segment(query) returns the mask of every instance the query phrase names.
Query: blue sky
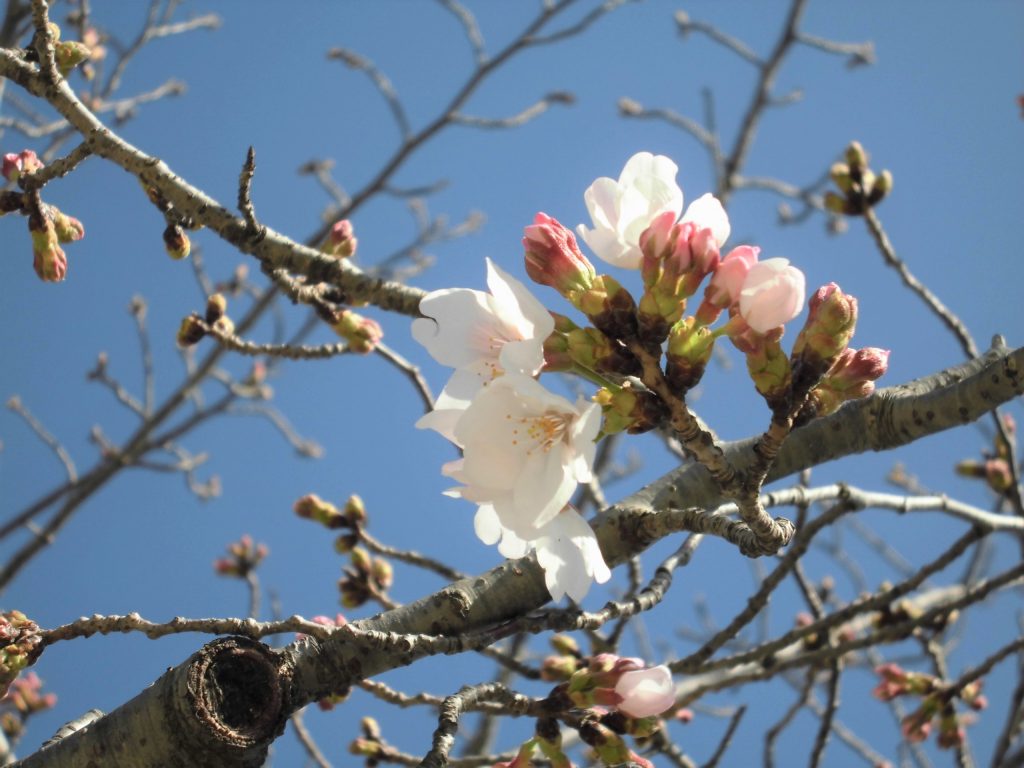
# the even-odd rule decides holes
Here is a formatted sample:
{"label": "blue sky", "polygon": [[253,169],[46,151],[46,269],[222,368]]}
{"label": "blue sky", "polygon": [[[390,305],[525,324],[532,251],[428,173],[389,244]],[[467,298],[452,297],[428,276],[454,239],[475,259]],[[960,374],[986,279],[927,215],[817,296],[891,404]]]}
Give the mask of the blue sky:
{"label": "blue sky", "polygon": [[[447,483],[437,470],[453,453],[439,437],[412,429],[421,407],[404,378],[375,357],[282,365],[273,380],[275,403],[301,434],[324,445],[322,460],[301,460],[264,420],[230,415],[185,439],[189,451],[210,454],[199,476],[219,475],[225,495],[203,503],[187,492],[179,475],[126,471],[86,503],[59,538],[25,570],[3,599],[49,627],[86,614],[139,611],[148,617],[239,615],[246,609],[243,585],[215,577],[209,563],[245,531],[272,548],[261,574],[287,614],[334,613],[340,564],[329,535],[291,514],[291,502],[308,491],[339,501],[354,492],[366,499],[373,534],[399,547],[417,547],[472,573],[494,565],[498,555],[473,537],[470,504],[440,496]],[[874,41],[877,64],[848,70],[842,58],[798,47],[779,73],[777,93],[800,89],[804,99],[764,115],[745,172],[805,184],[819,177],[853,138],[895,175],[895,190],[878,212],[900,256],[965,322],[983,348],[995,332],[1021,344],[1021,193],[1020,37],[1024,6],[1007,1],[838,3],[817,0],[804,15],[805,32],[845,42]],[[455,20],[436,3],[305,2],[283,12],[276,2],[190,2],[181,4],[184,16],[215,10],[224,27],[150,44],[128,71],[121,94],[144,92],[174,76],[189,86],[182,97],[145,106],[119,132],[228,205],[247,147],[256,147],[258,168],[252,191],[258,214],[271,226],[299,240],[317,228],[327,198],[297,167],[312,158],[333,158],[335,176],[351,193],[361,188],[395,149],[398,134],[385,105],[365,77],[324,56],[339,45],[368,56],[392,81],[415,129],[436,116],[468,75],[472,56]],[[450,128],[432,140],[395,176],[396,186],[450,183],[429,201],[430,211],[458,222],[475,210],[488,217],[479,233],[428,249],[438,263],[413,282],[425,288],[483,287],[485,255],[522,278],[520,231],[541,210],[571,226],[586,219],[582,192],[598,175],[616,176],[627,158],[641,149],[672,156],[688,201],[713,185],[707,154],[692,138],[663,123],[621,119],[615,109],[620,96],[700,118],[704,87],[713,92],[716,117],[727,149],[752,93],[754,69],[700,34],[679,40],[670,1],[627,4],[577,38],[520,55],[473,96],[465,112],[490,118],[512,115],[551,91],[570,90],[578,100],[513,131]],[[148,301],[159,398],[174,390],[184,373],[173,339],[179,320],[202,305],[191,268],[162,253],[162,220],[126,173],[92,158],[76,174],[47,188],[47,199],[84,222],[88,237],[68,248],[69,279],[56,287],[35,280],[23,219],[1,220],[0,292],[0,396],[18,394],[86,470],[97,458],[88,432],[96,424],[114,441],[131,434],[134,418],[84,375],[106,350],[111,373],[138,393],[142,369],[127,303],[137,293]],[[767,192],[738,193],[730,206],[733,240],[761,245],[763,256],[786,256],[806,272],[810,287],[834,281],[861,300],[857,345],[891,348],[890,385],[929,373],[962,360],[960,348],[883,264],[859,220],[842,236],[829,236],[819,214],[800,226],[777,225],[777,198]],[[40,716],[24,745],[31,749],[65,721],[93,706],[110,711],[201,644],[202,637],[82,639],[49,649],[37,669],[62,699],[56,713]],[[710,542],[680,575],[664,606],[642,621],[660,661],[691,649],[673,629],[699,626],[698,596],[716,621],[727,622],[748,596],[758,572],[727,545]],[[898,458],[926,484],[983,506],[992,503],[981,487],[950,475],[953,463],[988,447],[985,431],[971,426],[891,455],[861,457],[815,470],[813,483],[841,480],[884,490],[884,475]],[[0,412],[0,487],[6,517],[63,481],[59,464],[11,412]],[[738,367],[710,369],[696,408],[725,438],[744,437],[764,427],[769,416]],[[415,754],[426,750],[432,720],[422,712],[391,713],[357,695],[344,710],[308,718],[335,765],[355,730],[356,713],[381,713],[385,737]],[[693,18],[716,24],[765,56],[774,43],[787,3],[696,0],[684,6]],[[370,265],[409,242],[415,228],[401,201],[381,197],[354,215],[361,263]],[[914,563],[934,557],[964,526],[931,515],[910,520],[875,511],[862,518]],[[891,757],[897,740],[884,707],[866,698],[872,677],[854,670],[844,680],[845,721]],[[725,765],[741,765],[743,750],[759,750],[761,727],[795,695],[776,684],[713,699],[719,706],[751,701],[751,713]],[[444,659],[384,678],[403,689],[450,693],[453,679],[471,683],[489,675],[489,666],[472,659]],[[979,608],[953,666],[958,670],[1015,633],[1010,600]],[[489,51],[500,48],[529,20],[536,3],[474,3]],[[651,440],[626,441],[643,462],[638,472],[606,489],[613,501],[665,472],[673,460]],[[407,319],[377,314],[389,344],[421,366],[437,392],[447,376],[410,338]],[[94,1],[95,21],[128,40],[143,22],[144,5]],[[696,727],[675,731],[681,745],[698,760],[707,759],[726,724],[703,714]],[[214,279],[226,279],[245,258],[202,231],[193,236]],[[393,595],[404,602],[443,584],[400,568]],[[845,542],[875,585],[895,574],[849,534]],[[1004,716],[998,705],[970,731],[982,762]],[[781,592],[769,620],[774,632],[788,626],[797,607],[793,590]],[[800,757],[816,724],[807,717],[777,753]],[[276,744],[277,765],[300,764],[295,740],[288,734]],[[813,578],[832,572],[852,595],[840,572],[818,551],[806,563]],[[1004,702],[1011,682],[992,676],[991,699]],[[833,743],[828,764],[855,764],[852,754]],[[0,138],[3,152],[24,149],[23,139],[7,130]],[[229,358],[224,367],[241,376],[249,361]],[[290,328],[300,324],[304,313],[283,307]],[[540,288],[536,294],[557,311],[560,299]],[[996,563],[1016,556],[1002,540]],[[264,323],[251,336],[266,341],[273,329]],[[595,591],[585,605],[597,608],[607,593]],[[652,570],[667,544],[645,561]]]}

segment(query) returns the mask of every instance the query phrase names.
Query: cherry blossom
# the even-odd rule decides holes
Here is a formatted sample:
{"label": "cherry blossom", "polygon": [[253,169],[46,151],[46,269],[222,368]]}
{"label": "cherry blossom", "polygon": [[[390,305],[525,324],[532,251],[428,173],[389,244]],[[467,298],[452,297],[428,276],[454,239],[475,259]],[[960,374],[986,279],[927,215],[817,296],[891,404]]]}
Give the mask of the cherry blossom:
{"label": "cherry blossom", "polygon": [[528,541],[520,538],[513,532],[503,527],[492,505],[484,504],[479,507],[474,522],[475,532],[485,544],[499,543],[499,552],[506,558],[524,557],[531,549],[536,551],[538,562],[545,574],[545,584],[553,600],[559,601],[565,594],[578,603],[588,594],[591,582],[604,583],[611,577],[593,530],[583,517],[571,507],[566,507],[549,522],[538,530],[535,538]]}
{"label": "cherry blossom", "polygon": [[650,668],[626,672],[619,677],[614,690],[623,699],[615,706],[618,710],[634,718],[640,718],[658,715],[670,708],[676,702],[670,669],[663,665]]}
{"label": "cherry blossom", "polygon": [[519,373],[506,373],[478,392],[454,427],[451,439],[464,450],[464,458],[446,465],[441,471],[464,485],[447,493],[493,507],[501,526],[522,539],[535,540],[539,534],[539,529],[554,518],[568,502],[579,483],[590,480],[601,416],[600,406],[579,398],[575,404],[550,392],[530,377]]}
{"label": "cherry blossom", "polygon": [[763,334],[795,318],[803,306],[805,291],[805,279],[803,273],[783,258],[772,258],[752,265],[745,278],[739,298],[739,310],[742,317],[754,331]]}
{"label": "cherry blossom", "polygon": [[451,440],[455,422],[481,387],[508,371],[534,375],[543,367],[543,342],[554,329],[554,321],[547,309],[523,285],[488,259],[487,266],[489,293],[468,289],[447,289],[431,292],[420,301],[420,311],[427,317],[414,320],[412,334],[439,363],[456,369],[435,403],[435,409],[417,422],[417,427],[434,429]]}
{"label": "cherry blossom", "polygon": [[607,177],[598,178],[585,192],[584,199],[594,226],[591,230],[582,224],[577,227],[577,233],[601,259],[616,266],[635,269],[639,267],[642,257],[639,240],[641,234],[657,216],[669,211],[679,215],[683,207],[683,193],[674,179],[679,167],[668,157],[641,152],[632,156],[626,164],[617,181]]}

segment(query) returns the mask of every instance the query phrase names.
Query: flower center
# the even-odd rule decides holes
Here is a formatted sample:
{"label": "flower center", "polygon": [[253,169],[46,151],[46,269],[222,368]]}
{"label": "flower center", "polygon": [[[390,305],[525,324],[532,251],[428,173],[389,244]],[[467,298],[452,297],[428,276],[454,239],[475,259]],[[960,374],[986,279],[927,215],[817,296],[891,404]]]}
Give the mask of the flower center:
{"label": "flower center", "polygon": [[[546,453],[557,443],[565,439],[573,419],[573,415],[560,412],[547,412],[542,415],[517,420],[526,425],[526,433],[531,443],[539,447]],[[512,433],[518,435],[519,430],[515,429]],[[532,453],[532,446],[526,453]],[[514,439],[513,445],[519,441]]]}

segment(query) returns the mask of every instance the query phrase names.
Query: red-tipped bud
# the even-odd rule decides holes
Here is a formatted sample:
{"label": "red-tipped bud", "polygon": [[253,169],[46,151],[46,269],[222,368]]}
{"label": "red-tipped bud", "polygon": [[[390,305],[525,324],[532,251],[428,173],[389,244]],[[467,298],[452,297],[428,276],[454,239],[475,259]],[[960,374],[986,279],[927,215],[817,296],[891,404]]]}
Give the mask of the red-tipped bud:
{"label": "red-tipped bud", "polygon": [[347,341],[350,350],[359,354],[366,354],[374,350],[383,336],[382,328],[375,320],[358,314],[350,310],[343,310],[336,315],[335,320],[331,327],[339,336]]}
{"label": "red-tipped bud", "polygon": [[83,239],[85,234],[83,225],[79,220],[63,213],[57,208],[50,206],[47,211],[48,214],[52,219],[58,240],[62,243],[74,242]]}
{"label": "red-tipped bud", "polygon": [[342,258],[349,258],[355,255],[358,243],[358,239],[354,235],[353,226],[349,220],[344,219],[335,223],[331,228],[325,241],[320,249],[327,253]]}
{"label": "red-tipped bud", "polygon": [[33,266],[39,279],[48,282],[60,282],[66,277],[67,269],[67,260],[66,255],[60,246],[59,241],[53,222],[46,218],[34,214],[29,216],[29,227],[33,250]]}
{"label": "red-tipped bud", "polygon": [[524,228],[524,237],[522,241],[525,251],[526,270],[530,278],[540,285],[548,285],[570,300],[582,292],[590,289],[596,277],[594,267],[579,249],[574,234],[555,219],[543,213],[537,213],[533,224]]}
{"label": "red-tipped bud", "polygon": [[812,296],[809,302],[808,318],[793,347],[792,359],[800,361],[807,370],[807,378],[815,380],[827,371],[846,348],[854,333],[857,317],[857,300],[852,296],[843,293],[837,284],[831,283],[818,289]]}
{"label": "red-tipped bud", "polygon": [[23,175],[35,172],[43,167],[42,163],[38,158],[34,151],[25,149],[20,153],[9,153],[4,155],[2,166],[2,174],[7,181],[11,182],[15,182]]}

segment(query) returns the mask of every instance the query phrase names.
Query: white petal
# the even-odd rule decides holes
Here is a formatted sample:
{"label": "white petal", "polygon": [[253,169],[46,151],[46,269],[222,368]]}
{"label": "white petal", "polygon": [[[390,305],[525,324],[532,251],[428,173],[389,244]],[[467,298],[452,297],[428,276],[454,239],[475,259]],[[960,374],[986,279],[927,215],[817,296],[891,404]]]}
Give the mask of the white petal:
{"label": "white petal", "polygon": [[529,543],[518,537],[511,531],[503,528],[501,541],[498,547],[499,553],[504,557],[510,559],[517,559],[525,556],[528,552],[530,548]]}
{"label": "white petal", "polygon": [[712,229],[712,235],[720,249],[727,240],[731,230],[727,214],[720,201],[710,193],[706,193],[689,205],[681,222],[691,221],[701,229]]}
{"label": "white petal", "polygon": [[603,583],[610,578],[610,573],[602,557],[593,531],[587,522],[576,512],[570,508],[562,512],[544,528],[544,536],[535,543],[539,563],[545,572],[545,581],[553,600],[559,600],[565,593],[578,603],[585,597],[593,580]]}
{"label": "white petal", "polygon": [[503,531],[493,506],[486,504],[482,504],[478,508],[474,518],[474,529],[476,534],[485,545],[495,545],[501,538]]}
{"label": "white petal", "polygon": [[607,177],[600,177],[584,192],[584,200],[593,223],[597,229],[615,229],[618,223],[619,183]]}

